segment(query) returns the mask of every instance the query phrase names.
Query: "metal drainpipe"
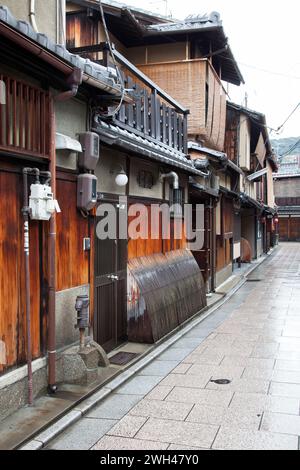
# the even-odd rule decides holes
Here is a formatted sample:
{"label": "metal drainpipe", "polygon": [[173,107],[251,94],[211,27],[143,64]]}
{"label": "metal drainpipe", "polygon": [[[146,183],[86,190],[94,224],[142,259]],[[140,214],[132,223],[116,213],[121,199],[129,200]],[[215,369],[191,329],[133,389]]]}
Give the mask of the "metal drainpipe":
{"label": "metal drainpipe", "polygon": [[28,174],[35,174],[38,182],[39,180],[39,170],[35,168],[23,168],[23,207],[22,209],[24,221],[24,244],[25,266],[25,279],[26,301],[26,314],[27,358],[28,380],[28,402],[29,406],[33,406],[33,384],[32,361],[32,349],[31,326],[31,307],[30,298],[31,294],[30,287],[30,265],[29,226],[29,203],[28,180]]}
{"label": "metal drainpipe", "polygon": [[[48,255],[49,277],[49,304],[48,327],[48,393],[52,394],[57,391],[56,378],[56,213],[54,212],[51,217],[50,222],[48,240]],[[71,84],[71,89],[58,95],[50,97],[50,162],[49,169],[52,177],[51,182],[52,190],[55,200],[56,198],[56,123],[55,116],[54,101],[65,101],[75,96],[82,79],[82,72],[75,68],[74,74],[72,74],[73,81]]]}
{"label": "metal drainpipe", "polygon": [[165,179],[173,179],[173,188],[174,190],[178,190],[179,188],[179,179],[178,174],[172,171],[171,172],[163,174],[161,174],[160,178],[162,182]]}
{"label": "metal drainpipe", "polygon": [[[56,314],[56,308],[55,304],[56,300],[56,213],[54,212],[51,217],[50,221],[48,239],[48,256],[49,278],[49,297],[48,332],[48,393],[55,393],[57,389],[56,382],[56,334],[55,330]],[[52,177],[51,182],[52,191],[55,199],[56,197],[56,151],[55,138],[56,130],[55,117],[54,102],[52,98],[50,98],[50,162],[49,169]]]}
{"label": "metal drainpipe", "polygon": [[38,29],[36,22],[36,13],[35,4],[35,0],[30,0],[30,9],[29,16],[31,25],[34,31],[37,33],[39,32]]}

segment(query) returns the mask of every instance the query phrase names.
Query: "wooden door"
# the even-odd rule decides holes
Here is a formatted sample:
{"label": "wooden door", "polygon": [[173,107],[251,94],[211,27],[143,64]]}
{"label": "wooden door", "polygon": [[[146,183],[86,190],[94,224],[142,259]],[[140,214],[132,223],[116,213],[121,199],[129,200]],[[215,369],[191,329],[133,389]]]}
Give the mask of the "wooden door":
{"label": "wooden door", "polygon": [[[127,240],[112,239],[100,240],[96,233],[95,242],[95,290],[94,335],[97,342],[108,352],[112,350],[126,339],[127,331]],[[97,217],[96,224],[101,220],[101,217]],[[114,205],[116,211],[118,212],[117,205]]]}
{"label": "wooden door", "polygon": [[[212,204],[210,200],[204,200],[202,201],[198,201],[198,204],[202,204],[205,206],[204,211],[204,227],[198,229],[198,231],[203,232],[204,238],[204,244],[200,250],[193,251],[194,256],[202,273],[204,281],[208,282],[209,290],[213,290],[213,274],[214,270],[213,265],[213,223],[213,209]],[[194,205],[193,212],[193,231],[196,231],[196,223],[195,212],[196,210]]]}

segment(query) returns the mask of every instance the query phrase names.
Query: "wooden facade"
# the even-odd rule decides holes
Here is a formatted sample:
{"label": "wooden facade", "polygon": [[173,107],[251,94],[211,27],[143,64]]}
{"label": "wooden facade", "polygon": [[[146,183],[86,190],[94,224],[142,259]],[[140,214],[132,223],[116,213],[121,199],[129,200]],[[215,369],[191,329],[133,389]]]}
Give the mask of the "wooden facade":
{"label": "wooden facade", "polygon": [[[42,171],[49,171],[51,139],[50,132],[51,125],[50,106],[52,98],[46,82],[40,80],[40,68],[27,71],[26,67],[20,72],[18,62],[7,73],[0,76],[1,86],[0,123],[0,172],[1,212],[2,216],[0,250],[0,298],[1,304],[0,327],[0,339],[5,345],[6,362],[0,365],[0,375],[13,369],[24,365],[27,360],[26,300],[25,273],[23,199],[24,190],[23,181],[23,168],[36,168]],[[63,292],[72,288],[88,284],[90,280],[90,265],[91,261],[89,253],[83,251],[83,238],[90,236],[90,220],[84,218],[77,210],[77,172],[67,171],[58,171],[57,176],[57,194],[62,212],[57,218],[56,263],[57,292]],[[29,219],[31,326],[32,358],[36,359],[45,356],[47,349],[49,306],[49,222],[36,221]],[[30,175],[28,179],[29,187],[34,181]]]}
{"label": "wooden facade", "polygon": [[280,216],[279,219],[279,237],[280,241],[285,242],[299,242],[300,240],[300,216],[294,215],[289,215],[285,216]]}
{"label": "wooden facade", "polygon": [[89,219],[83,217],[77,209],[77,180],[76,176],[68,173],[59,172],[57,180],[57,196],[61,209],[61,213],[57,215],[57,264],[56,268],[57,284],[57,291],[62,291],[74,287],[84,285],[89,283],[90,264],[90,253],[87,251],[83,251],[83,239],[90,237]]}
{"label": "wooden facade", "polygon": [[[0,340],[4,342],[6,347],[6,364],[0,366],[0,373],[10,369],[25,364],[27,355],[26,334],[25,264],[24,257],[23,213],[23,176],[22,171],[24,167],[33,165],[30,159],[35,158],[34,166],[42,170],[47,168],[47,163],[49,156],[49,96],[48,92],[14,76],[0,75],[5,90],[4,99],[0,106],[0,211],[2,215],[0,250],[0,296],[1,304],[0,327]],[[47,225],[36,221],[31,221],[29,234],[30,246],[30,262],[32,354],[34,359],[44,354],[46,347],[47,313]]]}
{"label": "wooden facade", "polygon": [[232,264],[233,260],[233,244],[234,222],[234,218],[233,201],[230,199],[223,196],[221,200],[221,233],[217,237],[217,261],[216,268],[217,272],[219,272],[228,266]]}
{"label": "wooden facade", "polygon": [[[0,243],[0,299],[1,303],[0,326],[0,338],[6,345],[6,364],[0,365],[0,373],[17,366],[23,365],[26,361],[26,336],[25,277],[23,243],[23,218],[21,210],[23,206],[22,191],[22,163],[17,164],[0,160],[0,210],[2,215]],[[30,226],[30,281],[32,289],[31,299],[32,319],[32,349],[34,358],[39,358],[45,347],[45,311],[43,306],[46,301],[45,293],[43,289],[43,265],[40,258],[43,251],[44,239],[44,231],[39,222],[32,222]]]}

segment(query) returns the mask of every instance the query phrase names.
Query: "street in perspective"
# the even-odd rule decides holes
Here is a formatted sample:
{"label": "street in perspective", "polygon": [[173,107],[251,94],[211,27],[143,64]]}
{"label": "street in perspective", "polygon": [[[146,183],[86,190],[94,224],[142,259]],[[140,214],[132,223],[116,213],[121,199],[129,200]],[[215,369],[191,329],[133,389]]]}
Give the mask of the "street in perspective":
{"label": "street in perspective", "polygon": [[300,429],[300,313],[299,308],[300,294],[299,277],[300,245],[296,244],[283,244],[263,265],[250,274],[245,283],[228,301],[182,337],[101,403],[49,444],[48,449],[72,449],[123,450],[127,449],[184,450],[218,449],[233,450],[298,450]]}
{"label": "street in perspective", "polygon": [[300,447],[300,175],[299,87],[300,65],[290,44],[298,44],[300,7],[292,0],[286,0],[289,22],[282,22],[282,3],[253,0],[249,5],[233,0],[157,0],[3,0],[0,10],[0,449],[25,459],[29,451],[39,458],[58,455],[55,451],[87,451],[88,462],[134,467],[140,464],[199,465],[204,451],[298,451]]}

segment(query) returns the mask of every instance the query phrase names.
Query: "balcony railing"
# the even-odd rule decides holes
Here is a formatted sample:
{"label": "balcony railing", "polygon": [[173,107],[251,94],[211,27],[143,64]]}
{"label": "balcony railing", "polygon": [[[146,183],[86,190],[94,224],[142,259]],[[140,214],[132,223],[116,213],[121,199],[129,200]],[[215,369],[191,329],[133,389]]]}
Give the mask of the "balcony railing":
{"label": "balcony railing", "polygon": [[[129,61],[124,56],[114,49],[114,54],[116,62],[118,62],[123,80],[124,86],[128,90],[127,95],[131,96],[132,100],[131,104],[124,103],[116,115],[113,120],[115,124],[153,142],[158,143],[162,145],[187,154],[187,116],[189,113],[189,109],[181,105],[163,89]],[[76,53],[94,60],[95,53],[101,53],[104,59],[96,61],[105,66],[113,66],[109,60],[108,47],[104,42],[99,44],[83,46],[69,49],[71,52]]]}
{"label": "balcony railing", "polygon": [[116,58],[122,67],[122,72],[125,89],[128,89],[133,99],[133,104],[123,104],[114,121],[121,127],[126,128],[148,139],[182,152],[187,154],[187,118],[188,110],[183,107],[119,53],[115,51]]}
{"label": "balcony railing", "polygon": [[49,95],[41,89],[34,87],[23,82],[6,76],[0,75],[1,96],[0,103],[0,150],[10,153],[17,154],[24,154],[30,156],[37,156],[47,158],[49,155]]}
{"label": "balcony railing", "polygon": [[167,92],[190,110],[190,115],[188,118],[188,134],[191,136],[198,136],[207,145],[217,150],[223,150],[225,134],[226,114],[226,93],[220,79],[208,59],[196,59],[186,61],[140,65],[139,68]]}

